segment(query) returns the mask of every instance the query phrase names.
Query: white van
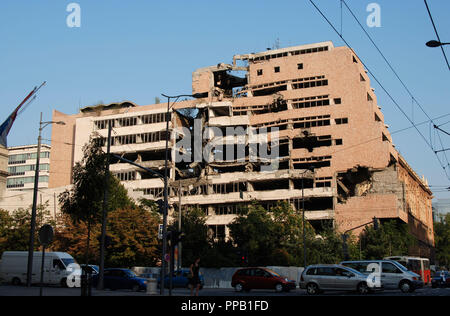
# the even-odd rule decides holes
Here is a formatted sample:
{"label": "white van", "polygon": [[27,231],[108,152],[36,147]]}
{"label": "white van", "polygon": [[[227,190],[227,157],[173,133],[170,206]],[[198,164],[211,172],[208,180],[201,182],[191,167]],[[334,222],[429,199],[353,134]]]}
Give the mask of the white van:
{"label": "white van", "polygon": [[[405,293],[412,292],[419,288],[423,287],[423,282],[421,276],[407,269],[407,268],[395,261],[389,260],[362,260],[358,261],[345,261],[340,263],[340,264],[354,269],[366,275],[370,275],[374,272],[378,272],[382,283],[385,289],[399,289]],[[378,269],[378,271],[373,271],[372,268]]]}
{"label": "white van", "polygon": [[[44,260],[44,278],[43,280],[45,284],[58,284],[64,287],[76,285],[75,277],[80,275],[80,270],[78,265],[73,257],[67,253],[61,252],[46,252]],[[27,282],[28,251],[4,251],[0,263],[0,278],[15,285],[19,285]],[[32,283],[40,283],[42,259],[42,252],[34,252],[33,257],[32,279]]]}

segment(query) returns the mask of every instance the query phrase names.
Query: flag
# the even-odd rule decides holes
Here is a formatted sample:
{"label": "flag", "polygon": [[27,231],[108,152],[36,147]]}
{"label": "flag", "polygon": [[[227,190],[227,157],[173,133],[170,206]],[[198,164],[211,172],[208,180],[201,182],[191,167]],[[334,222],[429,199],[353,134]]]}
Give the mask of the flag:
{"label": "flag", "polygon": [[0,127],[0,145],[3,145],[6,149],[7,145],[7,136],[17,116],[18,109],[16,109],[5,121]]}
{"label": "flag", "polygon": [[18,114],[18,112],[23,105],[47,82],[44,82],[39,88],[35,87],[19,105],[10,115],[0,126],[0,145],[3,145],[6,149],[7,145],[7,137],[12,126]]}

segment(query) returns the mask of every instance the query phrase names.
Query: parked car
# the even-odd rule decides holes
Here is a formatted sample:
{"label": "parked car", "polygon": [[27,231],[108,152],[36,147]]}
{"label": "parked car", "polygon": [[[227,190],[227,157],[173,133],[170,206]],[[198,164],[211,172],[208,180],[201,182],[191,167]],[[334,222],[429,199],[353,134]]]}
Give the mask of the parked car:
{"label": "parked car", "polygon": [[405,293],[410,293],[415,291],[415,290],[423,287],[423,282],[421,277],[417,274],[409,270],[398,262],[390,260],[363,260],[361,261],[345,261],[340,264],[352,268],[366,275],[369,275],[374,272],[373,269],[378,268],[379,270],[381,281],[385,289],[399,289]]}
{"label": "parked car", "polygon": [[[147,280],[139,277],[132,271],[128,269],[111,268],[104,270],[104,288],[113,290],[120,289],[130,289],[133,291],[146,291],[147,287]],[[98,279],[99,275],[93,275],[93,286],[96,287],[98,283]]]}
{"label": "parked car", "polygon": [[86,271],[92,275],[95,275],[99,273],[99,267],[96,265],[91,265],[81,264],[80,266],[82,270],[88,270]]}
{"label": "parked car", "polygon": [[[189,286],[189,282],[188,275],[190,274],[190,270],[188,269],[182,269],[173,272],[172,283],[173,288],[188,288]],[[167,274],[164,279],[164,287],[168,289],[170,285],[169,274]],[[202,289],[204,285],[204,278],[202,274],[203,273],[199,273],[200,283],[200,289]],[[160,278],[158,275],[158,289],[160,286]]]}
{"label": "parked car", "polygon": [[276,292],[289,291],[296,288],[296,284],[294,280],[290,280],[269,269],[265,268],[257,267],[251,268],[245,268],[239,269],[233,274],[231,284],[234,289],[238,292],[245,291],[249,291],[253,289],[274,289]]}
{"label": "parked car", "polygon": [[382,282],[377,287],[376,283],[367,282],[367,276],[351,268],[340,265],[324,265],[312,265],[307,267],[302,273],[300,283],[300,288],[305,289],[309,295],[315,295],[327,290],[338,291],[356,291],[360,294],[366,294],[371,291],[380,290],[382,289]]}
{"label": "parked car", "polygon": [[[44,278],[43,280],[45,284],[60,285],[63,287],[67,287],[68,285],[75,286],[77,285],[76,279],[80,277],[81,271],[75,260],[70,254],[62,252],[46,252],[44,260]],[[0,269],[0,278],[15,285],[19,285],[26,282],[28,258],[28,251],[3,251]],[[33,256],[32,277],[31,283],[40,283],[41,268],[42,262],[42,252],[34,252]],[[67,282],[68,278],[74,283]]]}
{"label": "parked car", "polygon": [[436,272],[431,281],[431,284],[433,288],[442,287],[449,287],[450,285],[450,272],[446,271],[440,271]]}
{"label": "parked car", "polygon": [[139,274],[138,277],[146,279],[158,279],[160,275],[159,273],[141,273],[143,274]]}

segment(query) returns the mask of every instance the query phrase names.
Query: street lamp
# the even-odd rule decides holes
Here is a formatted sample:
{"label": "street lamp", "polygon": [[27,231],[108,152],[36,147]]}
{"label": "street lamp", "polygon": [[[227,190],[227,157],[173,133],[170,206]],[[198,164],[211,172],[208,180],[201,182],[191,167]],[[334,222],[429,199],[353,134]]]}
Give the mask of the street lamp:
{"label": "street lamp", "polygon": [[[198,98],[202,96],[198,94],[190,95],[184,94],[182,95],[170,96],[163,94],[161,95],[167,98],[166,126],[166,132],[165,139],[166,143],[165,148],[165,157],[164,180],[164,196],[163,219],[163,247],[162,252],[161,271],[161,275],[160,294],[164,296],[164,283],[165,275],[164,275],[166,268],[165,257],[167,250],[167,227],[168,205],[168,155],[169,133],[169,122],[170,110],[173,105],[177,102],[179,98],[184,97],[191,97]],[[171,106],[170,104],[170,100],[175,99]]]}
{"label": "street lamp", "polygon": [[42,111],[40,115],[40,120],[38,142],[35,172],[33,199],[31,221],[30,234],[28,255],[27,276],[27,287],[31,287],[32,277],[33,256],[34,248],[34,237],[36,226],[36,215],[37,201],[37,197],[39,178],[40,151],[41,147],[41,133],[43,129],[47,126],[51,124],[65,125],[64,121],[52,121],[42,122]]}
{"label": "street lamp", "polygon": [[[446,62],[449,69],[450,71],[450,65],[447,57],[443,46],[448,45],[450,44],[450,43],[443,43],[439,40],[439,41],[433,40],[426,42],[426,46],[433,48],[435,48],[440,47],[444,56]],[[439,38],[439,36],[438,35],[438,40]]]}
{"label": "street lamp", "polygon": [[442,43],[439,41],[433,40],[426,42],[426,46],[433,48],[440,47],[440,46],[449,45],[450,43]]}

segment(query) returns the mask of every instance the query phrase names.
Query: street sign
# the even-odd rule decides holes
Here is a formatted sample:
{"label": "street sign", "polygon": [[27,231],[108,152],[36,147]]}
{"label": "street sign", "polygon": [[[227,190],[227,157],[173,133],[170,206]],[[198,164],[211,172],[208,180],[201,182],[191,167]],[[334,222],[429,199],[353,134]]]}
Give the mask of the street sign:
{"label": "street sign", "polygon": [[163,239],[163,224],[159,224],[158,233],[158,239]]}
{"label": "street sign", "polygon": [[46,224],[42,226],[39,231],[39,239],[40,243],[44,246],[48,246],[53,240],[54,235],[54,231],[51,225]]}

